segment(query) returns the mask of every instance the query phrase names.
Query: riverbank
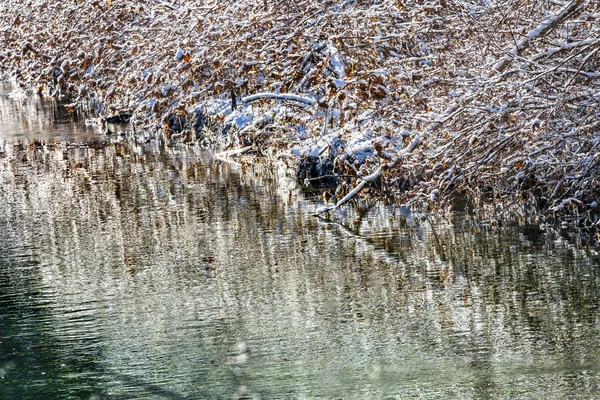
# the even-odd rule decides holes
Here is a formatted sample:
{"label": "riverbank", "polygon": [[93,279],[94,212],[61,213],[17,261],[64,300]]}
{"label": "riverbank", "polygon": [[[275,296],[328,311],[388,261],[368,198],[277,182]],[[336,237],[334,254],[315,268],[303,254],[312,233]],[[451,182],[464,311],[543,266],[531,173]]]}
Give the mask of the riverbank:
{"label": "riverbank", "polygon": [[67,1],[29,0],[0,5],[1,74],[26,89],[67,102],[73,113],[83,111],[92,104],[107,118],[117,115],[129,116],[135,130],[181,142],[217,141],[222,151],[286,163],[306,185],[320,184],[320,176],[340,185],[338,200],[362,184],[361,196],[385,196],[412,207],[440,211],[451,210],[456,194],[466,195],[474,206],[547,216],[574,215],[585,224],[598,224],[600,188],[600,94],[599,67],[600,6],[594,1],[574,0],[563,5],[538,0],[523,5],[516,1],[474,3],[442,0],[427,3],[387,1],[378,4],[351,1],[333,2],[203,2],[200,6],[163,1]]}

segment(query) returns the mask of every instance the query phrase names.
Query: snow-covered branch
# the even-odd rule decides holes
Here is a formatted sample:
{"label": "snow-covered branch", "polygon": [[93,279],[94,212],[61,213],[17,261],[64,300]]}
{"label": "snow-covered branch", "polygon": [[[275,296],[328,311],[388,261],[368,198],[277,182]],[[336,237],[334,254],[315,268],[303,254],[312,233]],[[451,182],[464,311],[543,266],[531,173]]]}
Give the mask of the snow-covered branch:
{"label": "snow-covered branch", "polygon": [[252,95],[248,96],[241,99],[242,103],[250,103],[258,100],[269,99],[292,101],[302,103],[313,106],[317,103],[315,100],[297,95],[291,94],[269,93],[259,93]]}
{"label": "snow-covered branch", "polygon": [[530,47],[531,42],[541,37],[559,24],[572,14],[578,10],[580,10],[582,5],[586,0],[571,0],[555,15],[546,20],[526,34],[507,55],[497,62],[493,67],[496,72],[501,73],[505,70],[512,61],[515,56],[520,56],[523,52],[525,50]]}

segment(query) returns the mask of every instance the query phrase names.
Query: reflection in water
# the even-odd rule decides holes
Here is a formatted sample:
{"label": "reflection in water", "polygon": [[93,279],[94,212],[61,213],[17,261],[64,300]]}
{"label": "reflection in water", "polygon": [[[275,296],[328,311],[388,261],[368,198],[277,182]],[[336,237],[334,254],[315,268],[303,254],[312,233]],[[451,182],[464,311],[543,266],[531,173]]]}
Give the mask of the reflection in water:
{"label": "reflection in water", "polygon": [[41,97],[31,98],[24,97],[24,94],[12,90],[9,84],[0,81],[0,120],[1,124],[0,133],[0,142],[9,139],[18,139],[32,142],[59,141],[94,140],[99,128],[92,126],[86,126],[84,122],[80,120],[80,114],[75,110],[66,108],[64,104],[60,104]]}
{"label": "reflection in water", "polygon": [[464,218],[451,223],[420,221],[393,207],[377,206],[367,211],[342,210],[346,227],[315,219],[309,213],[315,208],[284,180],[267,174],[259,176],[213,161],[196,148],[174,148],[158,143],[105,141],[91,146],[72,146],[61,141],[43,146],[6,138],[0,151],[0,398],[282,398],[535,398],[592,397],[599,393],[599,256],[596,248],[575,247],[562,236],[530,227],[504,228],[479,226]]}

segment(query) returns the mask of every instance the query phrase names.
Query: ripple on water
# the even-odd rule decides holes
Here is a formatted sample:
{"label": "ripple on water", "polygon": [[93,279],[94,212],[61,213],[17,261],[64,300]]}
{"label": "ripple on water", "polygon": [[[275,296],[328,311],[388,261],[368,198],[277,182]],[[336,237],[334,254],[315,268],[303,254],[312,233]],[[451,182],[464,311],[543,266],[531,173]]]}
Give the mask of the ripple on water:
{"label": "ripple on water", "polygon": [[[311,398],[501,398],[592,397],[599,392],[598,248],[575,246],[569,237],[531,227],[490,227],[459,217],[452,223],[423,219],[394,206],[348,207],[324,221],[311,216],[316,206],[275,175],[250,173],[213,161],[195,149],[170,147],[157,141],[143,146],[133,141],[108,142],[101,147],[29,146],[30,137],[4,130],[0,150],[0,355],[0,392],[12,398],[239,398],[257,396],[270,399]],[[33,118],[38,114],[15,116],[16,105],[0,99],[1,118]]]}

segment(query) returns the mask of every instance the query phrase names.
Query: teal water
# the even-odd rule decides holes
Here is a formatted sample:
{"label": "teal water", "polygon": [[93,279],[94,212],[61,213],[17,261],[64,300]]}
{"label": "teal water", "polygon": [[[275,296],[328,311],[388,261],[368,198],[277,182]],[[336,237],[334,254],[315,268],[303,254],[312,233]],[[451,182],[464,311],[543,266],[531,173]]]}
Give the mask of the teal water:
{"label": "teal water", "polygon": [[283,176],[215,161],[197,147],[174,147],[153,138],[102,137],[79,124],[65,124],[68,133],[61,133],[60,125],[31,133],[28,127],[53,116],[35,101],[20,102],[2,98],[0,138],[0,399],[270,399],[545,398],[600,398],[599,248],[585,243],[579,233],[536,226],[499,226],[458,216],[453,222],[416,217],[395,206],[376,205],[368,209],[349,207],[330,217],[335,223],[317,219],[311,214],[319,205]]}

